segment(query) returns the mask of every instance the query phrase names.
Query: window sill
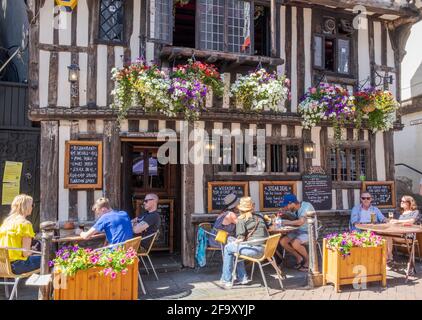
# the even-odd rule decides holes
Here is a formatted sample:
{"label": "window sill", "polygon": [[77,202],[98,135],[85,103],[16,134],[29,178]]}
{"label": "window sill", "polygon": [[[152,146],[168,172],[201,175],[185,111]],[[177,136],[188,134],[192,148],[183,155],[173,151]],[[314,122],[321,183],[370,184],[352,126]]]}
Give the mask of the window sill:
{"label": "window sill", "polygon": [[[337,83],[349,85],[353,85],[354,86],[358,84],[358,80],[356,79],[354,75],[349,75],[338,73],[332,72],[317,68],[314,68],[314,70],[317,74],[317,78],[320,78],[325,75],[326,80],[329,82],[334,83],[332,82]],[[321,79],[324,80],[324,78]]]}
{"label": "window sill", "polygon": [[203,59],[208,63],[214,63],[218,61],[223,61],[227,63],[232,64],[237,66],[246,65],[256,66],[260,61],[262,65],[276,66],[284,64],[284,60],[280,58],[276,58],[263,56],[257,56],[241,54],[223,52],[219,51],[207,50],[198,50],[193,48],[181,47],[169,46],[165,46],[160,53],[160,58],[166,58],[170,60],[185,58],[190,58],[193,54],[196,58]]}

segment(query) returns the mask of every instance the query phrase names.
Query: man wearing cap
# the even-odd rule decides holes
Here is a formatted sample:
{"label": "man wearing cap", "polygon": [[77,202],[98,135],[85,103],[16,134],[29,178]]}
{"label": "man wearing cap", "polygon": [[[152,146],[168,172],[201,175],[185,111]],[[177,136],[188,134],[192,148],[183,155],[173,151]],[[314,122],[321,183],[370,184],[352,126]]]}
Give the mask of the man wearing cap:
{"label": "man wearing cap", "polygon": [[302,271],[307,271],[308,267],[308,254],[304,244],[309,241],[306,213],[311,211],[315,211],[314,207],[309,203],[304,201],[300,202],[298,201],[296,196],[292,194],[287,194],[283,197],[283,201],[280,205],[282,210],[289,211],[293,214],[295,220],[284,220],[284,226],[292,226],[299,227],[298,229],[288,233],[287,235],[280,240],[280,243],[286,251],[294,255],[296,262],[295,269]]}
{"label": "man wearing cap", "polygon": [[[219,215],[214,223],[212,233],[216,234],[218,230],[223,230],[227,232],[229,237],[235,237],[237,218],[236,213],[232,211],[234,211],[239,202],[237,195],[233,193],[228,195],[224,199],[224,208]],[[208,237],[208,242],[210,246],[220,248],[221,244],[215,241],[215,237]]]}

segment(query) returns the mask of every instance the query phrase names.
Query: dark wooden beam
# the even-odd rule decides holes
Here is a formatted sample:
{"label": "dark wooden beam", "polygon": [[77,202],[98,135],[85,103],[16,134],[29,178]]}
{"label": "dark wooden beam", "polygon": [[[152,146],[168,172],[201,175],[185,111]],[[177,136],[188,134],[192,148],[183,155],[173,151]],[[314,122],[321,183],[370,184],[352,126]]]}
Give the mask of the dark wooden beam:
{"label": "dark wooden beam", "polygon": [[42,160],[40,163],[40,185],[42,186],[40,194],[40,222],[49,221],[57,221],[58,217],[58,191],[59,147],[59,121],[41,121],[41,137],[40,145],[41,149],[40,158]]}
{"label": "dark wooden beam", "polygon": [[110,199],[111,204],[113,208],[119,208],[121,204],[120,201],[121,197],[120,196],[121,191],[120,184],[121,176],[120,172],[121,166],[120,162],[121,160],[121,146],[119,134],[117,127],[116,121],[108,121],[104,121],[103,149],[104,155],[103,159],[104,181],[103,188],[105,196]]}

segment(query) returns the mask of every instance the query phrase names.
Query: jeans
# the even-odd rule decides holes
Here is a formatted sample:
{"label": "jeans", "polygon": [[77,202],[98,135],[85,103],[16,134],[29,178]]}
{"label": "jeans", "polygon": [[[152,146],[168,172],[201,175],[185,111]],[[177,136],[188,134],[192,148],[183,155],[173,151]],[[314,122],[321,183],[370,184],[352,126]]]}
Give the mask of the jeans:
{"label": "jeans", "polygon": [[[239,254],[251,257],[258,258],[262,256],[264,251],[264,246],[256,246],[246,245],[239,243],[233,243],[233,242],[226,245],[224,249],[223,268],[221,280],[228,282],[232,282],[232,274],[234,266],[235,258],[234,253],[238,252],[238,246],[239,248]],[[245,267],[243,261],[239,261],[237,265],[236,271],[237,275],[237,279],[241,281],[247,277]]]}
{"label": "jeans", "polygon": [[11,263],[12,270],[14,274],[21,274],[35,270],[40,268],[41,258],[41,256],[31,256],[33,255],[29,256],[27,260],[17,260]]}

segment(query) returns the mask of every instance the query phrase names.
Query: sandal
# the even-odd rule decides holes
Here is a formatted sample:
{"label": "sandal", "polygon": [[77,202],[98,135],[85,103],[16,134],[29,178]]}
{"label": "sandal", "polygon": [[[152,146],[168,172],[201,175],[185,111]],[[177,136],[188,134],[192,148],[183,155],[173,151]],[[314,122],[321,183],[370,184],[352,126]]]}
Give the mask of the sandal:
{"label": "sandal", "polygon": [[303,267],[305,262],[304,263],[304,259],[302,259],[301,262],[295,264],[294,269],[298,270]]}
{"label": "sandal", "polygon": [[309,266],[303,266],[305,265],[301,266],[300,268],[296,269],[301,272],[308,272]]}

